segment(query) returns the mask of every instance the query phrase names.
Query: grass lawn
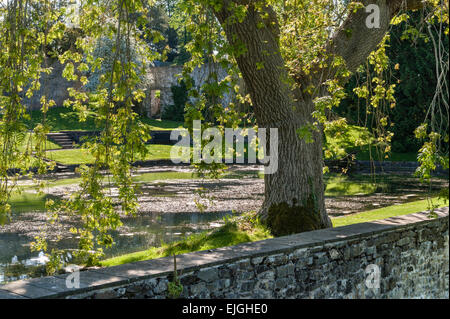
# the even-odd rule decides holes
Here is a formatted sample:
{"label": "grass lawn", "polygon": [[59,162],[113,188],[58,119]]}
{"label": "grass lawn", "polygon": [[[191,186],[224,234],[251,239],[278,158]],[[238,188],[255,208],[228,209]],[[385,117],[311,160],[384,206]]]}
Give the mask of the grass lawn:
{"label": "grass lawn", "polygon": [[[36,143],[36,139],[35,134],[31,133],[27,133],[21,144],[19,146],[19,151],[21,152],[25,152],[26,149],[29,148],[33,149],[35,147]],[[46,142],[46,149],[60,149],[62,148],[58,145],[48,140]]]}
{"label": "grass lawn", "polygon": [[64,149],[66,150],[50,151],[46,152],[46,157],[49,159],[65,165],[78,164],[91,164],[94,162],[95,158],[90,154],[88,150],[82,149]]}
{"label": "grass lawn", "polygon": [[[47,152],[49,158],[63,164],[88,164],[93,163],[94,159],[86,150],[78,149],[69,149],[65,150],[60,150],[56,152]],[[163,145],[151,144],[147,146],[149,153],[144,160],[167,160],[171,159],[171,145]],[[356,159],[361,160],[379,160],[374,147],[372,147],[372,155],[370,158],[369,149],[367,145],[360,148],[351,148],[358,151]],[[389,158],[383,160],[398,161],[416,161],[417,153],[391,153]],[[337,143],[341,145],[345,144],[351,145],[351,143],[339,141],[336,139],[328,139],[333,141],[331,146],[329,143],[327,147],[338,149]],[[353,136],[355,137],[365,136],[361,132],[361,128],[355,128]],[[164,129],[170,129],[172,124],[164,120],[161,125],[167,127]],[[331,158],[340,158],[347,153],[338,152]],[[61,148],[53,143],[49,142],[48,148]],[[158,121],[156,120],[146,119],[149,121]],[[175,128],[177,124],[173,124]],[[350,148],[345,150],[350,151]]]}
{"label": "grass lawn", "polygon": [[[95,159],[86,149],[63,149],[65,150],[51,151],[46,153],[48,158],[62,164],[68,165],[75,164],[92,164]],[[147,145],[149,152],[144,160],[166,160],[171,159],[170,151],[171,149],[171,145],[166,145],[151,144]]]}
{"label": "grass lawn", "polygon": [[45,204],[47,199],[50,198],[54,199],[54,197],[47,194],[43,194],[31,193],[25,191],[20,193],[15,192],[11,194],[11,196],[8,202],[11,206],[11,211],[15,213],[23,213],[35,211],[45,211]]}
{"label": "grass lawn", "polygon": [[[146,250],[123,255],[106,259],[100,262],[101,266],[113,266],[133,262],[164,257],[171,255],[235,245],[240,243],[263,240],[272,237],[267,229],[254,221],[255,213],[246,213],[243,218],[233,218],[223,226],[215,230],[192,235],[184,240],[169,244],[165,244],[160,247],[153,247]],[[397,205],[384,208],[360,213],[349,216],[333,218],[332,221],[334,227],[338,227],[352,224],[359,223],[414,213],[426,210],[429,208],[426,200],[422,200],[405,204]],[[433,203],[439,205],[439,207],[446,206],[443,200],[433,199]]]}
{"label": "grass lawn", "polygon": [[331,130],[326,132],[326,142],[324,146],[325,159],[340,159],[346,156],[351,151],[357,152],[356,156],[356,160],[372,160],[377,161],[381,160],[386,161],[417,161],[417,152],[401,153],[391,152],[387,154],[380,154],[376,147],[368,144],[375,143],[374,139],[371,135],[367,128],[351,125],[349,125],[349,130],[345,132],[335,131]]}
{"label": "grass lawn", "polygon": [[401,161],[416,162],[418,154],[417,152],[401,153],[392,152],[388,154],[387,153],[388,158],[383,157],[387,154],[380,154],[379,154],[376,148],[372,146],[369,152],[369,146],[367,145],[360,148],[355,148],[358,152],[356,156],[356,160],[367,161],[371,160],[378,161],[388,161],[399,162]]}
{"label": "grass lawn", "polygon": [[[349,215],[347,216],[337,217],[332,219],[333,225],[334,227],[338,227],[353,224],[374,221],[374,220],[385,219],[391,217],[405,215],[422,211],[429,210],[429,204],[428,200],[421,200],[387,207],[368,211]],[[442,199],[438,199],[438,197],[432,197],[431,201],[433,205],[438,205],[438,207],[443,207],[448,205],[448,202],[446,202]]]}
{"label": "grass lawn", "polygon": [[[374,146],[371,147],[371,152],[369,152],[369,143],[373,139],[367,128],[349,125],[349,131],[343,132],[336,130],[330,130],[326,132],[326,145],[324,146],[325,156],[328,159],[339,159],[345,156],[348,152],[357,151],[356,159],[361,160],[379,160],[379,157]],[[95,122],[93,118],[89,118],[83,122],[79,122],[78,116],[70,109],[65,107],[50,108],[46,115],[46,121],[50,126],[51,131],[54,132],[65,130],[80,130],[89,131],[102,129]],[[92,163],[93,158],[85,152],[81,152],[76,150],[65,150],[60,153],[54,154],[54,160],[64,164],[81,164]],[[140,119],[150,126],[152,130],[169,130],[183,127],[184,123],[174,121],[151,119],[144,117]],[[154,148],[146,159],[170,159],[170,146]],[[417,153],[390,153],[388,158],[383,160],[396,161],[416,161]],[[30,129],[42,121],[42,114],[40,110],[35,110],[31,112],[31,118],[25,122]],[[49,141],[47,145],[47,149],[60,149],[59,146]],[[355,147],[355,144],[360,146]]]}
{"label": "grass lawn", "polygon": [[149,125],[150,126],[152,130],[169,130],[176,129],[180,127],[184,127],[184,123],[175,121],[167,120],[151,119],[146,117],[141,119],[144,123]]}
{"label": "grass lawn", "polygon": [[[55,107],[49,109],[46,115],[46,123],[49,125],[52,132],[56,132],[64,130],[70,130],[93,131],[101,129],[95,121],[94,118],[88,118],[85,122],[80,122],[76,113],[69,108],[63,107]],[[141,120],[150,126],[152,130],[168,130],[177,128],[184,125],[182,122],[169,121],[165,120],[163,121],[155,119],[144,118]],[[42,112],[39,110],[35,110],[31,112],[30,119],[25,122],[30,130],[43,120]]]}
{"label": "grass lawn", "polygon": [[[85,122],[80,122],[78,117],[71,109],[64,107],[54,107],[50,108],[46,114],[46,122],[50,127],[50,131],[55,132],[63,130],[99,130],[93,118],[88,118]],[[30,119],[26,121],[26,123],[29,129],[33,129],[35,126],[43,121],[43,113],[39,110],[33,110],[30,114]]]}
{"label": "grass lawn", "polygon": [[[369,152],[369,143],[373,139],[367,128],[349,125],[349,130],[343,133],[337,129],[326,131],[326,144],[324,148],[326,159],[339,159],[345,156],[349,151],[358,151],[356,159],[361,160],[380,160],[375,147],[371,146],[371,152]],[[50,108],[46,115],[46,121],[50,126],[52,132],[67,130],[97,130],[102,129],[95,122],[92,117],[83,122],[79,122],[78,116],[70,109],[65,107]],[[169,130],[183,127],[185,123],[165,120],[151,119],[142,116],[141,120],[150,126],[152,130]],[[391,152],[388,158],[383,158],[383,160],[394,161],[417,161],[417,153],[399,153]],[[31,119],[27,120],[26,123],[30,129],[42,121],[43,116],[41,110],[35,110],[31,112]],[[48,145],[48,149],[60,148],[52,143]]]}
{"label": "grass lawn", "polygon": [[347,176],[342,175],[338,174],[327,174],[324,178],[326,185],[325,196],[332,197],[346,196],[361,195],[368,195],[374,193],[377,189],[379,185],[376,183],[371,182],[367,180],[360,180],[356,181],[352,180]]}

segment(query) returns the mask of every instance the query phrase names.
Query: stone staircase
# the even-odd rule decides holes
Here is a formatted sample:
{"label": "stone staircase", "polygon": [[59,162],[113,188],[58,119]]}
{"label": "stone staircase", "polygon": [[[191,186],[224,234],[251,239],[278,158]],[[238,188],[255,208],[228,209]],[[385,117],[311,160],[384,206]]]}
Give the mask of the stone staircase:
{"label": "stone staircase", "polygon": [[69,149],[73,148],[74,141],[70,135],[66,133],[62,132],[58,132],[56,133],[49,133],[47,134],[47,138],[51,141],[59,145],[64,149]]}

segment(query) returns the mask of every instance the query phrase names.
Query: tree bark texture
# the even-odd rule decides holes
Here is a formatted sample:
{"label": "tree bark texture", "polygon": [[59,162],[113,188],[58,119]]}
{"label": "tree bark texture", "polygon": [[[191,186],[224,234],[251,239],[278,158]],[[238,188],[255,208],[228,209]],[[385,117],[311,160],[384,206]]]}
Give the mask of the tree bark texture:
{"label": "tree bark texture", "polygon": [[[280,235],[323,228],[333,227],[326,212],[324,200],[322,132],[313,132],[313,143],[308,143],[298,137],[296,130],[314,122],[311,114],[315,109],[312,96],[304,95],[300,89],[293,90],[286,67],[280,52],[278,23],[276,14],[269,5],[262,9],[267,13],[265,19],[253,6],[251,0],[224,0],[222,8],[214,13],[221,24],[231,45],[245,45],[246,52],[235,57],[251,98],[258,128],[278,128],[278,170],[273,174],[265,175],[265,199],[259,214],[263,221],[267,221],[274,234]],[[329,52],[342,56],[346,62],[349,69],[353,72],[377,46],[387,32],[390,20],[401,6],[402,1],[398,0],[388,1],[384,0],[376,1],[364,1],[365,5],[372,3],[379,5],[381,14],[380,21],[381,27],[375,30],[369,29],[365,26],[367,14],[363,9],[351,15],[332,39],[327,48]],[[249,6],[245,19],[239,22],[228,19],[232,14],[229,4],[233,2]],[[304,88],[305,80],[301,79]],[[333,74],[332,69],[329,76]],[[349,34],[348,29],[352,30]]]}

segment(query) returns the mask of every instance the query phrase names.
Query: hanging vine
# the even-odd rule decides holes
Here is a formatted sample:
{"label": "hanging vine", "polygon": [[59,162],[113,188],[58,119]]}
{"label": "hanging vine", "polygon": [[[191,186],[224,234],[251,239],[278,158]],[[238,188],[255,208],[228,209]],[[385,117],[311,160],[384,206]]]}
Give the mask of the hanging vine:
{"label": "hanging vine", "polygon": [[[134,109],[135,103],[139,103],[146,95],[140,84],[150,62],[160,56],[143,45],[139,45],[146,38],[160,38],[159,33],[146,29],[146,10],[141,1],[118,0],[113,2],[99,1],[86,1],[82,3],[76,17],[85,37],[77,39],[78,51],[67,51],[60,56],[60,61],[66,65],[63,74],[68,80],[79,81],[84,85],[78,90],[70,89],[71,99],[66,101],[65,105],[74,109],[82,122],[93,115],[99,128],[102,128],[99,138],[87,141],[83,145],[94,157],[93,165],[81,165],[78,170],[82,180],[77,191],[73,192],[69,198],[57,203],[50,201],[49,206],[53,222],[58,222],[61,214],[72,216],[81,222],[79,227],[71,227],[70,232],[79,237],[78,248],[73,254],[77,262],[89,265],[97,264],[103,253],[103,247],[111,247],[114,243],[110,231],[122,226],[121,215],[135,215],[137,211],[137,186],[132,179],[132,163],[137,159],[145,158],[148,152],[145,144],[150,138],[150,128],[140,121]],[[95,55],[95,47],[104,43],[104,37],[112,40],[112,59],[103,65],[104,58]],[[93,72],[102,68],[102,74],[94,85],[89,85],[86,73]],[[33,250],[47,250],[47,245],[42,236],[33,243]],[[50,261],[58,261],[65,251],[52,249]],[[60,265],[49,263],[47,268],[54,272]],[[137,49],[141,58],[137,62],[133,57]],[[117,188],[117,196],[113,190]],[[91,86],[91,90],[84,89]]]}

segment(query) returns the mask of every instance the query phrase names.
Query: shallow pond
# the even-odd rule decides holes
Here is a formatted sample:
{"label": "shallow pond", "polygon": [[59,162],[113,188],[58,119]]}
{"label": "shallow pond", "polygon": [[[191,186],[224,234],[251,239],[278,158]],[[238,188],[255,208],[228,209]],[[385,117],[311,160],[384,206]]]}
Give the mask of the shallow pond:
{"label": "shallow pond", "polygon": [[[124,225],[117,231],[111,232],[115,242],[113,247],[104,250],[106,257],[111,257],[123,254],[147,249],[153,246],[160,246],[162,242],[167,243],[182,239],[194,233],[213,228],[220,227],[223,223],[224,217],[232,215],[232,212],[211,212],[207,213],[178,213],[150,214],[122,219]],[[43,267],[38,267],[45,264],[46,260],[42,253],[34,252],[30,251],[30,237],[12,233],[0,233],[0,283],[38,276],[43,272]],[[56,247],[62,249],[72,249],[76,248],[76,238],[64,238],[56,244],[49,241],[49,248]]]}

